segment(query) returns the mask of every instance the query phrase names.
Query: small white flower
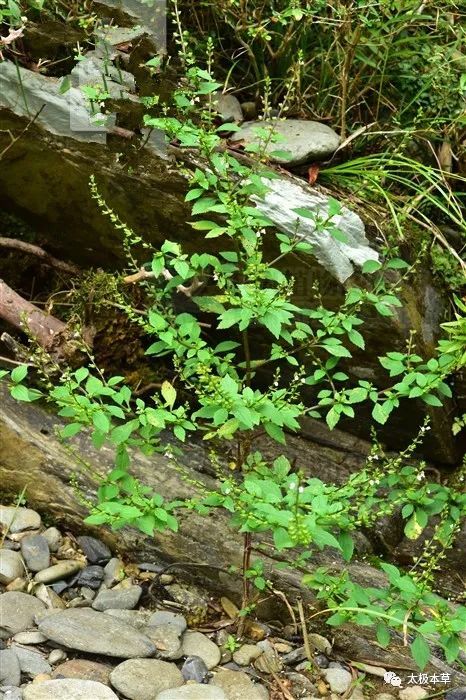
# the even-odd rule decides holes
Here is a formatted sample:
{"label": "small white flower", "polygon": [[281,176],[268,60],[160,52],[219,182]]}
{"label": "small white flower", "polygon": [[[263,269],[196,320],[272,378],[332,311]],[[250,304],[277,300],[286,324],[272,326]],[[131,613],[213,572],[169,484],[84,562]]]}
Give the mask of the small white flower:
{"label": "small white flower", "polygon": [[422,481],[425,477],[425,475],[424,471],[422,471],[417,474],[416,478],[418,481]]}
{"label": "small white flower", "polygon": [[298,490],[299,493],[303,493],[304,491],[304,487],[302,486],[300,486]]}
{"label": "small white flower", "polygon": [[292,482],[289,487],[290,490],[294,490],[296,487],[296,483],[294,482]]}

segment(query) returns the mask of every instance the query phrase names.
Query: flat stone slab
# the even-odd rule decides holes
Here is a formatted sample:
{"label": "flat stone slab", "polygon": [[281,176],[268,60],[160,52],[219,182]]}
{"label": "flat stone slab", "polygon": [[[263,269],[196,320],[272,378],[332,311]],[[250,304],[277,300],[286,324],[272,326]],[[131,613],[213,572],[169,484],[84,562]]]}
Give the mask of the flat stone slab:
{"label": "flat stone slab", "polygon": [[184,681],[181,673],[175,664],[153,659],[134,659],[119,664],[110,674],[111,683],[120,693],[131,700],[153,700],[160,692],[182,686]]}
{"label": "flat stone slab", "polygon": [[45,605],[34,596],[21,592],[16,592],[12,591],[0,595],[0,639],[6,639],[34,626],[34,616],[45,610]]}
{"label": "flat stone slab", "polygon": [[6,527],[10,533],[16,533],[28,530],[35,530],[40,528],[41,524],[41,517],[36,511],[26,508],[17,508],[13,506],[0,506],[0,524]]}
{"label": "flat stone slab", "polygon": [[23,700],[118,700],[117,696],[109,687],[97,682],[87,680],[69,679],[58,679],[56,680],[44,681],[40,683],[34,683],[25,687],[23,691]]}
{"label": "flat stone slab", "polygon": [[157,650],[152,642],[133,627],[120,621],[112,616],[89,609],[68,609],[47,617],[40,622],[39,629],[50,640],[71,649],[107,656],[127,659],[152,656]]}

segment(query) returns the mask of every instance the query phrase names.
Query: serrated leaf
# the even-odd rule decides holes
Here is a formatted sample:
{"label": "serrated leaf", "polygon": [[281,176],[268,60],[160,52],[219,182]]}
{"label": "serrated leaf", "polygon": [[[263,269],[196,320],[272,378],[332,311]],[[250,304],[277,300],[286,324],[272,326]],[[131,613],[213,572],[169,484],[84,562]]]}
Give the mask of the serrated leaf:
{"label": "serrated leaf", "polygon": [[384,425],[388,419],[389,415],[384,409],[382,405],[378,403],[376,403],[373,408],[372,413],[372,417],[379,423]]}
{"label": "serrated leaf", "polygon": [[417,635],[414,641],[410,646],[411,651],[413,658],[421,671],[425,668],[430,658],[430,650],[429,646],[422,636]]}
{"label": "serrated leaf", "polygon": [[390,644],[391,638],[390,632],[386,625],[382,623],[378,623],[376,626],[376,634],[377,640],[380,645],[385,648]]}

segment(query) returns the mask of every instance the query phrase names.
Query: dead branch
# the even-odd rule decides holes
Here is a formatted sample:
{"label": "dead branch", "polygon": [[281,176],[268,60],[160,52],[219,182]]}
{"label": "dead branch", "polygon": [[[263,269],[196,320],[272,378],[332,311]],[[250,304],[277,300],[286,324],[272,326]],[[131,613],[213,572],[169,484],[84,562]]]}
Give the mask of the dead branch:
{"label": "dead branch", "polygon": [[72,274],[79,274],[79,268],[56,258],[38,246],[16,239],[0,236],[0,247],[6,248],[12,250],[16,250],[21,251],[39,258],[45,263],[50,266],[58,269],[64,272]]}
{"label": "dead branch", "polygon": [[[91,344],[96,331],[90,326],[83,329],[81,335],[74,332],[61,320],[44,312],[33,304],[22,297],[7,285],[4,281],[0,279],[0,317],[16,329],[26,333],[57,362],[64,360],[73,365],[80,365],[83,359],[83,343]],[[27,351],[21,347],[20,356]]]}
{"label": "dead branch", "polygon": [[57,342],[57,337],[63,334],[66,328],[66,324],[56,318],[45,313],[19,295],[2,280],[0,280],[0,317],[17,329],[31,333],[40,345],[46,350],[51,350]]}

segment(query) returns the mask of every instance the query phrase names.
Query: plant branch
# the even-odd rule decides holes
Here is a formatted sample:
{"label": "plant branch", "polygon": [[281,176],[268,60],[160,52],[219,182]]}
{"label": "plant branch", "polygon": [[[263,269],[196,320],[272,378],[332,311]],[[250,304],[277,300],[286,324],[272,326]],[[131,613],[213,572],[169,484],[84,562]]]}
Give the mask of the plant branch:
{"label": "plant branch", "polygon": [[0,236],[0,247],[15,250],[21,251],[39,258],[46,264],[64,272],[74,274],[79,274],[80,271],[78,267],[72,264],[63,261],[56,258],[40,247],[27,242],[12,238]]}

